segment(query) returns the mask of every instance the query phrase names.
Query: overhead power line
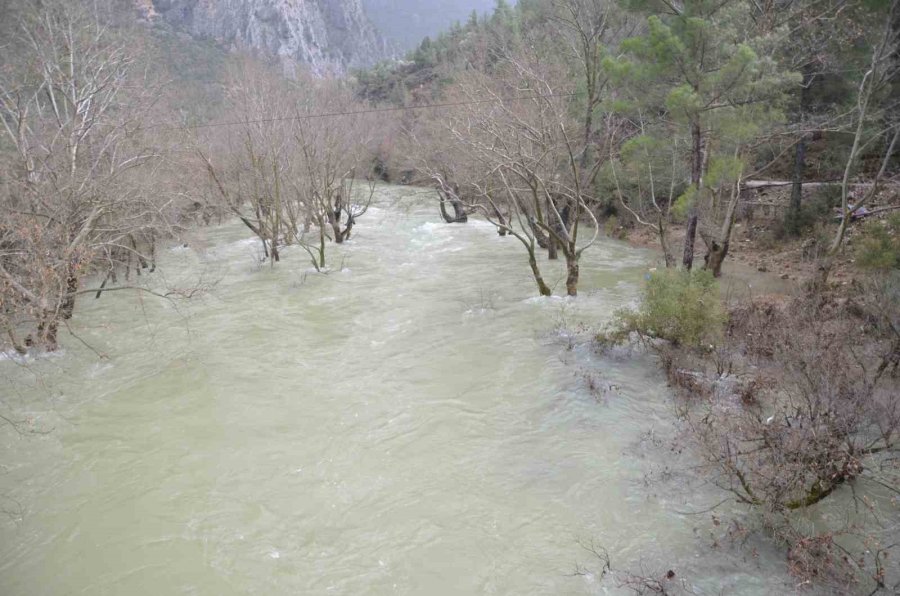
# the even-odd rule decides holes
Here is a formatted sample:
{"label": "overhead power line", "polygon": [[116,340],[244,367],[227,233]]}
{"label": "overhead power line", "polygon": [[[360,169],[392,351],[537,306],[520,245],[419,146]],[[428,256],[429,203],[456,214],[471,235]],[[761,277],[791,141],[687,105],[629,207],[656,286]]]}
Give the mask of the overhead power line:
{"label": "overhead power line", "polygon": [[577,96],[575,92],[556,94],[552,93],[523,96],[505,97],[498,97],[488,99],[438,103],[409,106],[402,106],[352,111],[331,112],[308,114],[300,114],[292,116],[260,119],[210,123],[178,127],[159,125],[152,125],[145,128],[151,129],[155,128],[180,129],[199,129],[254,124],[319,119],[337,117],[384,113],[413,110],[435,109],[493,103],[500,103],[533,100],[538,99],[567,98]]}

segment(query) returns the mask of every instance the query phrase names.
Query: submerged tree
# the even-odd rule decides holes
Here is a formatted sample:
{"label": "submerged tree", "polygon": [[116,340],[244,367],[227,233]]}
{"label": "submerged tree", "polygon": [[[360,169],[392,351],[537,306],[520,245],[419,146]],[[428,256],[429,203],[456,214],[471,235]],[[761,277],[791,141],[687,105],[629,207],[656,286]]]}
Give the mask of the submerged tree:
{"label": "submerged tree", "polygon": [[[81,289],[82,280],[92,273],[104,273],[108,279],[121,269],[152,267],[154,240],[167,231],[169,211],[165,200],[149,192],[146,167],[160,159],[162,150],[145,128],[158,89],[141,68],[137,50],[126,32],[109,26],[99,5],[86,6],[64,2],[48,2],[25,13],[15,42],[4,45],[0,83],[0,128],[4,143],[0,155],[3,182],[0,186],[0,298],[4,331],[15,348],[23,353],[29,345],[55,349],[60,324],[72,317],[77,297],[90,290]],[[21,342],[17,336],[24,331],[26,338]]]}
{"label": "submerged tree", "polygon": [[[294,145],[297,162],[297,174],[291,181],[293,191],[307,208],[309,217],[319,230],[319,242],[318,259],[312,259],[317,269],[325,268],[325,241],[331,230],[331,240],[339,244],[350,238],[357,220],[367,212],[374,193],[374,184],[370,182],[368,196],[357,195],[359,172],[366,172],[365,177],[371,179],[370,168],[367,163],[373,141],[371,118],[366,115],[353,114],[355,103],[349,88],[337,81],[317,81],[308,78],[295,88],[295,122],[293,128]],[[315,115],[330,111],[344,112],[340,121],[324,119]],[[296,233],[296,225],[291,229]]]}
{"label": "submerged tree", "polygon": [[284,242],[281,234],[284,221],[290,180],[295,174],[292,140],[290,130],[291,103],[287,83],[246,57],[231,68],[226,86],[231,115],[235,122],[233,126],[212,128],[203,147],[197,140],[197,151],[215,191],[226,208],[260,239],[265,258],[273,264],[280,260],[280,247]]}
{"label": "submerged tree", "polygon": [[[566,288],[569,295],[577,295],[580,256],[596,241],[598,228],[595,217],[589,208],[588,179],[595,171],[584,173],[579,165],[582,146],[575,121],[569,117],[570,105],[561,71],[526,54],[508,57],[505,68],[495,70],[491,76],[474,72],[461,79],[454,90],[465,104],[442,120],[443,134],[441,138],[455,147],[451,154],[469,155],[467,172],[478,174],[469,177],[462,191],[467,207],[477,210],[503,233],[509,233],[524,246],[539,293],[550,296],[551,290],[544,280],[537,257],[538,249],[545,248],[553,255],[556,248],[564,254],[567,268]],[[589,239],[585,240],[581,233],[584,226],[590,226]],[[442,174],[435,169],[433,175],[438,177]]]}
{"label": "submerged tree", "polygon": [[[280,261],[283,246],[296,245],[305,250],[317,271],[326,268],[326,246],[328,241],[340,244],[349,239],[358,219],[366,213],[374,195],[374,183],[369,183],[367,193],[361,192],[357,176],[370,179],[368,163],[371,156],[373,122],[364,115],[353,115],[355,104],[349,90],[342,82],[305,77],[289,82],[251,58],[244,58],[231,71],[227,92],[232,118],[226,126],[213,127],[203,143],[197,141],[197,152],[215,193],[228,210],[240,219],[261,241],[264,257],[273,264]],[[344,114],[340,120],[322,118],[322,114],[336,110]]]}

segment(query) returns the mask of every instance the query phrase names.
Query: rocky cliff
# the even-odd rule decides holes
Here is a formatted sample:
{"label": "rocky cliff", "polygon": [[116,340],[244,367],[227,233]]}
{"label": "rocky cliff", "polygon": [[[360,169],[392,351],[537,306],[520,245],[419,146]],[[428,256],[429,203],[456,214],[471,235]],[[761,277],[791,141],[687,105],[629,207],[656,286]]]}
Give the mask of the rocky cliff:
{"label": "rocky cliff", "polygon": [[368,18],[359,0],[138,0],[138,9],[144,18],[153,21],[164,20],[177,29],[198,37],[216,39],[234,48],[259,50],[270,56],[279,58],[287,68],[295,64],[306,64],[317,74],[342,73],[349,67],[368,66],[390,55],[389,47]]}

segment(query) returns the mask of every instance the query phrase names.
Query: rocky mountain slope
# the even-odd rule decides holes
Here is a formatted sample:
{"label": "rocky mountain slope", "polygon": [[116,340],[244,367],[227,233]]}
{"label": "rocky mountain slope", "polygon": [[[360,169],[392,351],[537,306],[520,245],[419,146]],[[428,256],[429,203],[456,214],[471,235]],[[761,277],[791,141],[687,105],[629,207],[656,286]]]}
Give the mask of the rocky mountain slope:
{"label": "rocky mountain slope", "polygon": [[297,64],[309,65],[316,74],[343,73],[347,68],[369,66],[391,54],[390,46],[381,36],[366,15],[360,0],[138,0],[137,6],[142,18],[152,21],[163,21],[195,37],[215,39],[234,48],[258,50],[281,60],[287,69]]}

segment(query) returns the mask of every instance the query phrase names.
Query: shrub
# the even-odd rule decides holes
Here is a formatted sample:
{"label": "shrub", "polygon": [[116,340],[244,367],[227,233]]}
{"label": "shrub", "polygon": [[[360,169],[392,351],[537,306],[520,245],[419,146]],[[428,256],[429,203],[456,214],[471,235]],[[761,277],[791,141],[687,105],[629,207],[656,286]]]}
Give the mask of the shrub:
{"label": "shrub", "polygon": [[[897,526],[896,501],[878,496],[883,488],[888,496],[900,494],[900,410],[897,399],[900,392],[900,271],[851,285],[839,295],[808,294],[791,299],[751,301],[731,310],[725,348],[746,358],[738,376],[753,375],[757,380],[755,399],[749,402],[737,399],[695,400],[684,417],[687,441],[709,466],[703,477],[762,514],[764,527],[788,548],[789,570],[804,581],[824,582],[837,593],[874,593],[873,588],[884,584],[885,552],[883,528]],[[828,501],[827,512],[803,512]]]}
{"label": "shrub", "polygon": [[885,221],[873,221],[867,224],[864,231],[865,235],[859,243],[856,253],[858,263],[862,268],[874,271],[881,271],[885,272],[900,267],[900,214],[896,214]]}
{"label": "shrub", "polygon": [[618,219],[614,214],[608,217],[605,223],[605,232],[608,237],[614,239],[623,240],[626,238],[626,234]]}
{"label": "shrub", "polygon": [[724,308],[718,294],[718,286],[710,271],[697,271],[691,272],[666,270],[649,274],[640,304],[636,310],[623,310],[616,313],[612,323],[599,338],[603,343],[623,343],[634,333],[645,339],[663,339],[675,345],[707,349],[716,344],[721,338],[726,318]]}
{"label": "shrub", "polygon": [[795,212],[789,209],[785,215],[784,219],[773,223],[772,230],[775,239],[780,241],[790,237],[794,237],[813,232],[820,225],[833,221],[834,206],[840,204],[839,196],[836,203],[833,191],[826,190],[802,202],[799,212]]}

